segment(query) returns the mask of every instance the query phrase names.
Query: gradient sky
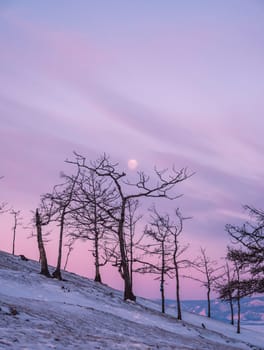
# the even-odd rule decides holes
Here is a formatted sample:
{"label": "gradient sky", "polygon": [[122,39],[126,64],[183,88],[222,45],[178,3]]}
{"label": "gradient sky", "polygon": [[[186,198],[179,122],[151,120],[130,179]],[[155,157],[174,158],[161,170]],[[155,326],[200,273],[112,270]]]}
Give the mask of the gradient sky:
{"label": "gradient sky", "polygon": [[[217,258],[225,255],[225,248],[229,241],[224,229],[225,223],[236,223],[245,218],[241,205],[246,203],[263,208],[264,100],[264,2],[260,0],[240,0],[134,1],[44,0],[0,0],[0,174],[5,177],[0,182],[1,198],[17,209],[21,209],[26,222],[30,211],[38,205],[40,194],[51,190],[52,186],[59,182],[59,171],[65,168],[64,160],[71,157],[73,149],[92,159],[106,151],[126,169],[128,159],[137,159],[140,168],[151,173],[154,165],[163,168],[175,164],[176,168],[187,167],[196,174],[178,188],[185,195],[174,205],[180,207],[184,215],[194,217],[186,226],[183,239],[191,243],[191,254],[197,254],[200,246],[206,247],[209,255]],[[1,249],[11,251],[11,218],[7,214],[1,216]],[[35,242],[25,239],[29,235],[20,229],[17,248],[27,255],[36,256]],[[141,280],[135,289],[140,295],[159,296],[157,284],[149,282],[149,288]],[[71,263],[71,268],[82,273],[87,273],[89,259],[78,260],[79,252]],[[183,297],[201,297],[204,292],[185,283]],[[173,297],[173,286],[169,286],[168,296]]]}

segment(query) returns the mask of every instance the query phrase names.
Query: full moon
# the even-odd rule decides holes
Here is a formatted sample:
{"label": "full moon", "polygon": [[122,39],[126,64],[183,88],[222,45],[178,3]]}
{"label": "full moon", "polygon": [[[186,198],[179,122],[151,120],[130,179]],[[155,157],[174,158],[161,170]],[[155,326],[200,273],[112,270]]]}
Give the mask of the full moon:
{"label": "full moon", "polygon": [[128,167],[129,169],[134,170],[138,167],[138,161],[135,159],[132,159],[128,160]]}

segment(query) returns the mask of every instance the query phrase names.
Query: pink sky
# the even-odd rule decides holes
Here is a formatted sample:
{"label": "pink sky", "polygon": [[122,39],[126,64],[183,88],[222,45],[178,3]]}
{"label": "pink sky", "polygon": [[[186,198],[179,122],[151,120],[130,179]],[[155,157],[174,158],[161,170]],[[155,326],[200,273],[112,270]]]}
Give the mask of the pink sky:
{"label": "pink sky", "polygon": [[[0,174],[5,178],[0,182],[1,194],[0,201],[8,201],[14,208],[22,211],[26,223],[32,210],[38,205],[40,195],[50,190],[59,180],[59,171],[65,168],[64,160],[72,155],[73,149],[92,159],[106,151],[125,168],[128,160],[132,158],[138,160],[139,168],[151,173],[154,165],[163,168],[176,164],[176,168],[187,167],[197,174],[178,188],[185,195],[174,205],[180,207],[184,215],[194,217],[186,226],[182,239],[190,243],[190,255],[196,255],[201,245],[206,247],[209,255],[218,258],[225,255],[225,248],[229,241],[224,229],[225,223],[236,223],[243,219],[241,205],[246,203],[262,208],[263,185],[264,75],[264,3],[257,0],[225,0],[214,2],[208,0],[172,1],[56,1],[13,0],[0,2],[0,122],[1,161]],[[93,277],[86,246],[78,244],[69,267],[73,270]],[[17,250],[35,258],[37,254],[35,242],[27,239],[28,232],[19,228]],[[1,249],[11,251],[11,216],[6,214],[1,216]],[[140,277],[135,291],[142,295],[159,297],[159,288],[150,275],[147,285]],[[184,281],[183,298],[204,297],[204,291]],[[56,233],[48,248],[50,262],[54,263],[54,250],[56,246]],[[113,271],[107,282],[114,279],[116,285],[123,286]],[[168,297],[174,297],[173,284],[168,286]]]}

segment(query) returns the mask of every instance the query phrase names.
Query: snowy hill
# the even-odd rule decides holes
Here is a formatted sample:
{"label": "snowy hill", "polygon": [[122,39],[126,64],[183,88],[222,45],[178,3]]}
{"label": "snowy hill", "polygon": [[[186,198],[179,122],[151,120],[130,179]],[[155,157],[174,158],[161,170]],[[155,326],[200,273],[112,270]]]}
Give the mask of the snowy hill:
{"label": "snowy hill", "polygon": [[[41,350],[50,349],[139,349],[143,350],[158,349],[176,349],[180,350],[195,349],[213,350],[250,349],[264,349],[264,335],[247,329],[242,329],[242,334],[238,335],[232,326],[200,316],[189,313],[183,313],[184,321],[178,321],[171,315],[162,315],[158,310],[158,304],[145,299],[138,298],[136,303],[123,301],[121,292],[71,273],[64,273],[65,282],[46,278],[39,274],[39,264],[34,261],[24,261],[17,257],[0,251],[0,349],[37,349]],[[203,322],[206,328],[201,327]]]}

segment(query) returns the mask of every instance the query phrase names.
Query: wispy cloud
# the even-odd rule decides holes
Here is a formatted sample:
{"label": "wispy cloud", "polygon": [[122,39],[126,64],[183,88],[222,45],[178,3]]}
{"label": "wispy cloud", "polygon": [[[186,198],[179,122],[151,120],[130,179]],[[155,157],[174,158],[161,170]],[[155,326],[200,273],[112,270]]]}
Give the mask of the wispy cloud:
{"label": "wispy cloud", "polygon": [[[204,1],[202,5],[193,0],[187,3],[171,1],[165,3],[136,1],[102,5],[96,2],[65,3],[62,9],[60,4],[48,0],[41,4],[31,0],[28,6],[15,2],[0,2],[0,114],[1,164],[0,175],[6,175],[0,194],[7,200],[25,199],[25,206],[36,205],[40,194],[56,183],[65,158],[70,157],[73,150],[81,151],[91,160],[105,150],[124,167],[130,157],[138,160],[140,168],[151,174],[154,164],[163,169],[175,164],[176,168],[186,167],[197,174],[177,188],[184,196],[172,205],[182,207],[184,214],[194,216],[187,225],[185,232],[189,240],[197,245],[204,241],[214,247],[226,244],[225,223],[244,220],[241,205],[247,203],[262,207],[263,179],[263,135],[264,47],[263,42],[264,14],[261,2],[223,1],[213,5],[211,1]],[[171,205],[162,203],[164,210]]]}

